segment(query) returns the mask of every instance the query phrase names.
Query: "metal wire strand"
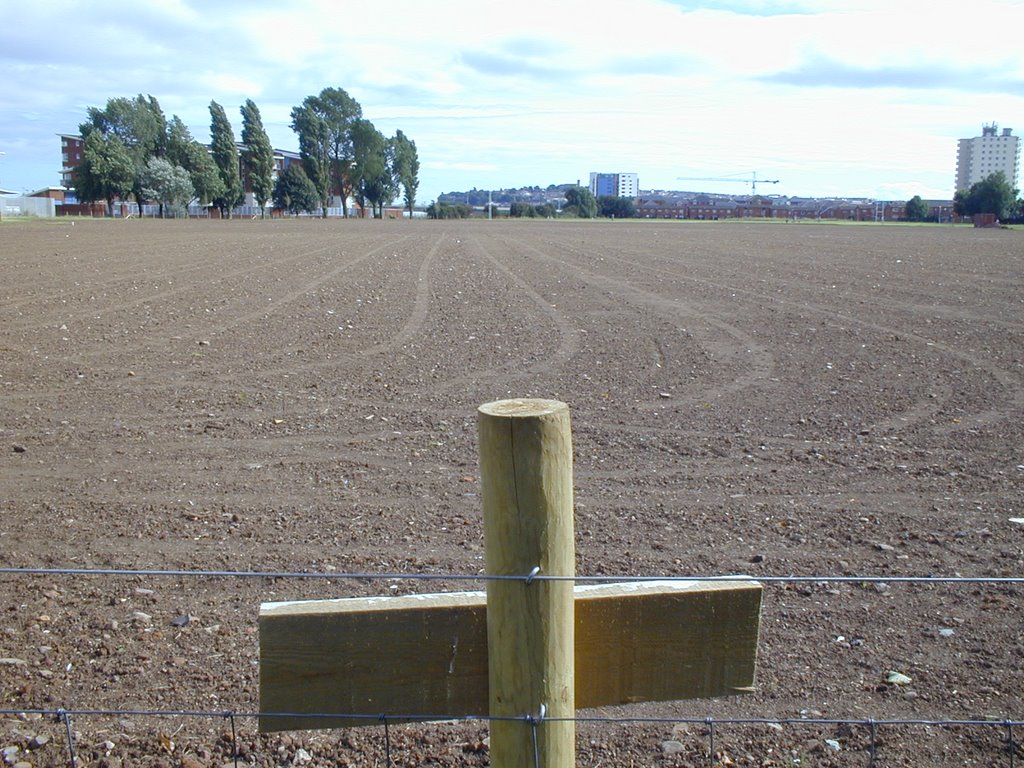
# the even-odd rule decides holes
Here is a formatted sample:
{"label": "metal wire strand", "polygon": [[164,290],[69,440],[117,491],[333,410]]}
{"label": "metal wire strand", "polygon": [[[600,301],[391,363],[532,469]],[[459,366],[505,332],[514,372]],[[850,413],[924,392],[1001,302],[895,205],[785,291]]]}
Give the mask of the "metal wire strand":
{"label": "metal wire strand", "polygon": [[236,718],[234,712],[229,712],[224,714],[230,721],[232,738],[231,743],[231,755],[233,762],[234,768],[238,768],[239,762],[239,752],[237,742],[237,737]]}
{"label": "metal wire strand", "polygon": [[705,722],[709,730],[709,766],[713,768],[715,759],[715,721],[711,718],[706,718]]}
{"label": "metal wire strand", "polygon": [[673,582],[706,581],[738,582],[755,581],[766,583],[894,583],[969,584],[1024,585],[1024,577],[945,576],[939,575],[906,576],[892,575],[764,575],[736,574],[714,575],[659,575],[655,576],[617,575],[586,575],[570,576],[544,575],[534,572],[524,575],[496,575],[474,574],[323,572],[196,570],[89,568],[32,568],[0,567],[0,575],[37,575],[52,576],[61,575],[170,577],[288,579],[390,581],[469,581],[478,582],[501,581],[571,581],[577,583],[636,582],[666,581]]}
{"label": "metal wire strand", "polygon": [[77,761],[75,743],[71,715],[67,712],[63,710],[58,710],[58,717],[64,723],[69,753],[69,764],[70,768],[76,768]]}
{"label": "metal wire strand", "polygon": [[389,722],[386,714],[381,713],[379,717],[380,721],[383,723],[385,740],[385,744],[386,768],[391,768],[392,763]]}

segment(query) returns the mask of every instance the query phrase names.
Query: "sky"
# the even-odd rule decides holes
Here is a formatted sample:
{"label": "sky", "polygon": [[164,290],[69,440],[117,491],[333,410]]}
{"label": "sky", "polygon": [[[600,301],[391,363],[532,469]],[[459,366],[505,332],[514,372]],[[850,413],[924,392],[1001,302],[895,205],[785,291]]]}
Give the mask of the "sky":
{"label": "sky", "polygon": [[363,113],[387,136],[400,129],[416,143],[421,164],[418,202],[426,204],[443,192],[587,182],[590,172],[637,172],[641,189],[688,189],[743,194],[752,175],[779,182],[758,188],[763,193],[796,196],[852,196],[891,200],[952,197],[958,138],[980,135],[983,124],[994,122],[1024,136],[1024,0],[841,0],[725,0],[716,3],[681,0],[520,0],[498,3],[475,0],[352,2],[341,0],[216,1],[176,0],[122,4],[59,1],[3,3],[0,24],[0,188],[28,191],[60,183],[60,133],[76,134],[89,106],[103,107],[111,97],[154,95],[168,116],[179,115],[197,139],[208,141],[211,99],[223,105],[240,137],[240,106],[251,97],[276,148],[298,150],[290,124],[291,108],[327,87],[343,88],[362,105]]}

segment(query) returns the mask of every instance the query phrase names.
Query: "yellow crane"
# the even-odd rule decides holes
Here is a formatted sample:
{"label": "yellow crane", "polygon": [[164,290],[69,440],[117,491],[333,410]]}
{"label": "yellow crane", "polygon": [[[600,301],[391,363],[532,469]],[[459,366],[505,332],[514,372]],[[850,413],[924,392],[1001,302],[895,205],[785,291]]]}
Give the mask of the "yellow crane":
{"label": "yellow crane", "polygon": [[751,195],[757,195],[757,184],[775,184],[779,183],[779,179],[758,179],[756,171],[752,171],[749,178],[738,178],[739,174],[735,174],[731,176],[717,177],[677,177],[677,180],[717,182],[734,182],[749,183],[751,186]]}

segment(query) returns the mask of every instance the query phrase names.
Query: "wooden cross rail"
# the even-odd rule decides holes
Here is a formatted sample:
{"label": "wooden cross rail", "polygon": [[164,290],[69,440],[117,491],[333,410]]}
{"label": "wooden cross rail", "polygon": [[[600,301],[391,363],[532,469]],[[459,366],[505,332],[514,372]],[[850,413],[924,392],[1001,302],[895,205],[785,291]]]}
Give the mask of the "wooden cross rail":
{"label": "wooden cross rail", "polygon": [[[568,768],[575,764],[575,709],[735,694],[753,689],[762,587],[754,581],[669,581],[573,586],[574,566],[571,448],[568,407],[553,400],[512,400],[486,404],[479,409],[481,476],[487,575],[505,577],[487,581],[487,593],[479,592],[268,603],[260,609],[260,727],[263,731],[377,725],[382,714],[391,722],[491,716],[491,764],[499,768],[526,768],[539,759],[544,768]],[[524,724],[529,717],[540,723],[535,734]],[[536,573],[561,579],[530,578]]]}

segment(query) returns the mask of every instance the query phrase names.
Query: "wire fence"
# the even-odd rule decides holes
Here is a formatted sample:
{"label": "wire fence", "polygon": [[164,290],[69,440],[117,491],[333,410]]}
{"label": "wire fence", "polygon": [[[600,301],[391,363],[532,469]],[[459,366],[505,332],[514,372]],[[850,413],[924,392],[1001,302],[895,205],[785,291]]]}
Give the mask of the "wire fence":
{"label": "wire fence", "polygon": [[[538,732],[546,723],[569,722],[580,724],[643,724],[700,727],[707,766],[731,765],[718,751],[722,729],[732,727],[771,728],[841,728],[862,733],[864,766],[875,768],[879,765],[880,731],[893,728],[978,728],[1001,740],[995,751],[1002,754],[1008,767],[1017,767],[1024,752],[1016,737],[1024,721],[1013,717],[966,719],[864,718],[690,717],[578,715],[570,718],[545,717],[543,712],[515,717],[383,714],[374,712],[332,713],[238,711],[219,709],[0,708],[0,716],[51,718],[63,728],[68,767],[81,768],[83,763],[78,752],[75,723],[92,717],[139,717],[193,719],[226,722],[231,726],[229,764],[238,767],[249,763],[239,743],[239,720],[257,721],[262,717],[290,717],[362,720],[368,725],[378,725],[383,734],[384,765],[396,765],[391,730],[396,724],[438,722],[487,724],[498,720],[522,722],[530,730],[536,746]],[[957,584],[1024,585],[1024,577],[940,575],[904,576],[871,574],[861,575],[675,575],[663,576],[609,575],[554,576],[542,574],[536,569],[524,575],[495,576],[486,574],[207,570],[34,567],[0,567],[0,575],[9,577],[72,576],[268,579],[458,582],[543,581],[572,581],[578,583],[639,582],[761,582],[769,584],[803,583],[904,584],[953,585]],[[837,741],[825,739],[826,749],[840,749]],[[537,750],[533,768],[542,768]],[[789,764],[800,765],[799,758]]]}
{"label": "wire fence", "polygon": [[[841,726],[850,729],[860,728],[865,734],[864,757],[866,768],[877,768],[882,729],[897,727],[934,727],[941,728],[976,727],[1000,733],[1007,766],[1015,768],[1020,747],[1015,735],[1024,724],[1022,720],[923,719],[755,718],[731,717],[613,717],[581,716],[569,718],[548,718],[530,715],[521,717],[472,716],[446,719],[450,723],[520,722],[529,729],[536,747],[540,729],[547,723],[564,722],[596,724],[649,724],[702,726],[705,745],[704,752],[708,766],[729,765],[731,761],[719,760],[718,738],[722,728],[730,726],[750,726],[774,729]],[[266,716],[290,716],[297,713],[269,713],[195,710],[59,709],[0,709],[0,715],[11,716],[35,715],[53,718],[63,726],[68,766],[74,768],[81,766],[74,727],[76,720],[92,716],[113,716],[203,719],[225,721],[230,724],[231,746],[228,758],[236,768],[245,764],[240,747],[238,721]],[[367,720],[367,725],[378,724],[384,735],[384,764],[389,768],[395,764],[391,732],[394,723],[427,722],[437,719],[429,716],[347,714],[343,717]],[[532,768],[543,768],[536,750]],[[826,747],[839,752],[838,741],[830,747]],[[323,718],[335,718],[337,714],[324,714]]]}

